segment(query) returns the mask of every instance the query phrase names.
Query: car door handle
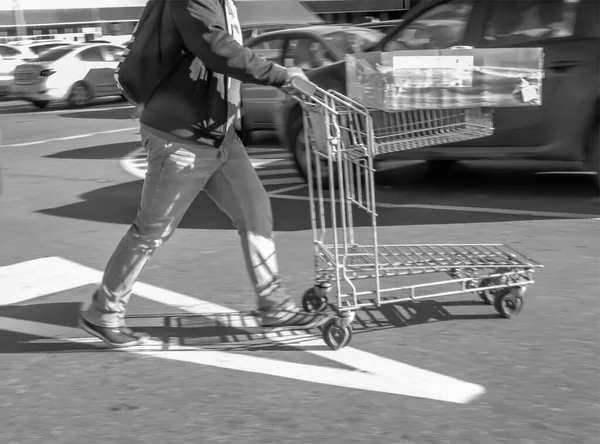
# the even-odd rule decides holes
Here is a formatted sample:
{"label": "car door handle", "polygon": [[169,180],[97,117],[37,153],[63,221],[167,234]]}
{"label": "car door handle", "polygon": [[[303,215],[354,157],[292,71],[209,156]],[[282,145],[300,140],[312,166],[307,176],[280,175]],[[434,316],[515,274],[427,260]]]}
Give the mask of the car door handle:
{"label": "car door handle", "polygon": [[550,69],[559,72],[564,72],[569,70],[575,67],[580,65],[580,61],[574,61],[566,60],[564,61],[559,61],[553,62],[548,64],[548,69]]}

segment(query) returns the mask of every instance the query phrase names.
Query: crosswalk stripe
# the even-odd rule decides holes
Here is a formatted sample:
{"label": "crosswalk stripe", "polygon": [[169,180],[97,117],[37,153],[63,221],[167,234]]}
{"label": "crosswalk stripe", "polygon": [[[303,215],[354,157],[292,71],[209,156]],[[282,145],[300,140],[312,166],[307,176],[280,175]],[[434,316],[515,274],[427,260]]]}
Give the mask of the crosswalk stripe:
{"label": "crosswalk stripe", "polygon": [[287,175],[296,176],[298,175],[298,171],[294,169],[267,169],[263,170],[257,170],[259,177],[268,176]]}
{"label": "crosswalk stripe", "polygon": [[262,153],[260,152],[268,153],[277,152],[288,153],[288,151],[280,148],[273,148],[263,147],[265,148],[257,147],[251,147],[253,148],[248,148],[246,149],[248,153]]}
{"label": "crosswalk stripe", "polygon": [[295,162],[292,160],[278,160],[277,162],[273,162],[273,166],[274,165],[278,167],[286,166],[295,166]]}
{"label": "crosswalk stripe", "polygon": [[267,179],[261,180],[262,184],[265,185],[275,185],[298,184],[303,183],[305,182],[303,178],[299,177],[289,177],[285,178],[281,178]]}
{"label": "crosswalk stripe", "polygon": [[279,159],[283,160],[284,159],[288,159],[292,158],[292,154],[290,153],[280,153],[274,154],[276,153],[272,153],[270,154],[256,155],[252,155],[251,158],[254,159]]}

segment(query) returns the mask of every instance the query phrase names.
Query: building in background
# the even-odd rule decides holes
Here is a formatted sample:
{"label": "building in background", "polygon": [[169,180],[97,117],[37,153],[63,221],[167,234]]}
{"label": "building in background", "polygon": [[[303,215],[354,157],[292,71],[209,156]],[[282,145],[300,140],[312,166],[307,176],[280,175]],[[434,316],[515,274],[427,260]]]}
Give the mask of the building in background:
{"label": "building in background", "polygon": [[[107,36],[130,35],[140,16],[147,0],[0,0],[0,39],[13,39],[18,37],[39,38],[54,36],[83,40]],[[247,30],[270,29],[327,22],[332,23],[357,23],[373,20],[385,20],[399,18],[410,6],[410,0],[236,0],[242,25]]]}
{"label": "building in background", "polygon": [[309,9],[329,23],[360,23],[372,20],[395,20],[401,18],[404,13],[410,8],[411,0],[301,0]]}

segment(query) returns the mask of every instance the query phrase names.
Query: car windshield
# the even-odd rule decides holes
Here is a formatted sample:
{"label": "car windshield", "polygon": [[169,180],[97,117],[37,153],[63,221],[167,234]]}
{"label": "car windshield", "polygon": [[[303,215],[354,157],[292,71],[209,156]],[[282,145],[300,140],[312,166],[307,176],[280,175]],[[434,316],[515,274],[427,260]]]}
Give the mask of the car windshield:
{"label": "car windshield", "polygon": [[31,46],[28,49],[37,55],[39,55],[42,53],[57,47],[62,47],[67,45],[59,43],[55,44],[47,44]]}
{"label": "car windshield", "polygon": [[54,48],[42,53],[35,61],[42,62],[46,62],[55,61],[61,58],[71,52],[77,48],[74,46],[63,46],[65,47]]}
{"label": "car windshield", "polygon": [[379,42],[386,34],[374,29],[353,29],[351,30],[340,30],[323,35],[323,39],[334,47],[338,48],[346,54],[353,54],[365,52],[368,48],[373,46]]}

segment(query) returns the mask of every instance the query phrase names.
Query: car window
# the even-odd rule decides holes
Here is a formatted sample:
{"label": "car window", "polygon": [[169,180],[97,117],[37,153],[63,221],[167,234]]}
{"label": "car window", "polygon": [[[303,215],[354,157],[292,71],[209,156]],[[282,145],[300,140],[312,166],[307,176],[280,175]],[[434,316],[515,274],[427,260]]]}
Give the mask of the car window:
{"label": "car window", "polygon": [[35,61],[42,62],[50,62],[58,60],[69,53],[73,51],[76,47],[68,46],[60,47],[51,49],[41,54]]}
{"label": "car window", "polygon": [[102,51],[100,47],[93,47],[86,49],[79,53],[78,58],[83,61],[90,62],[98,62],[105,61]]}
{"label": "car window", "polygon": [[348,29],[328,33],[321,36],[323,39],[330,47],[333,47],[345,54],[353,54],[365,52],[367,49],[372,47],[382,40],[386,35],[375,29]]}
{"label": "car window", "polygon": [[258,55],[272,62],[281,63],[282,53],[283,53],[284,39],[283,37],[275,37],[273,38],[265,39],[251,45],[250,48]]}
{"label": "car window", "polygon": [[473,8],[473,0],[453,0],[433,7],[401,29],[397,35],[385,44],[384,51],[408,49],[441,49],[457,45],[462,42]]}
{"label": "car window", "polygon": [[289,67],[298,67],[302,69],[313,69],[328,65],[334,62],[334,60],[322,43],[312,38],[294,38],[289,40],[284,56],[284,66]]}
{"label": "car window", "polygon": [[486,22],[484,34],[484,40],[488,43],[498,44],[502,45],[524,43],[535,40],[556,38],[572,36],[575,28],[577,7],[580,0],[505,0],[496,2]]}
{"label": "car window", "polygon": [[103,47],[104,51],[104,60],[107,61],[120,61],[122,55],[124,50],[123,48],[116,46],[105,46],[107,47]]}
{"label": "car window", "polygon": [[9,47],[10,46],[0,46],[0,57],[1,55],[3,59],[10,59],[19,57],[21,54],[17,49]]}
{"label": "car window", "polygon": [[34,54],[39,55],[44,52],[50,49],[61,46],[66,46],[65,44],[57,43],[51,43],[47,44],[33,45],[29,47],[29,50],[33,52]]}

